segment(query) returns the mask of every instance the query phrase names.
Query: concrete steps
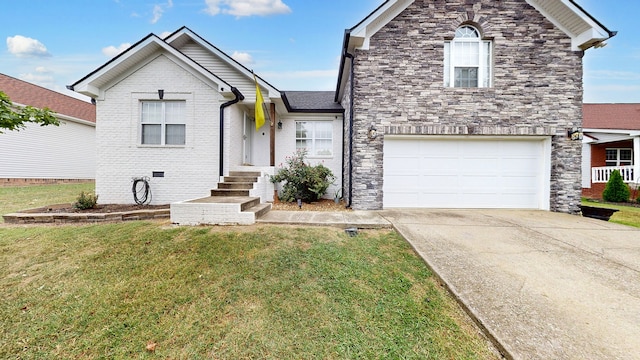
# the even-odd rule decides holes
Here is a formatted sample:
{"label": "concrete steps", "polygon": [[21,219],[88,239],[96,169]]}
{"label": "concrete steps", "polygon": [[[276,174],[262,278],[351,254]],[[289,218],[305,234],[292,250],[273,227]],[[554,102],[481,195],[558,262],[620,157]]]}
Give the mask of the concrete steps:
{"label": "concrete steps", "polygon": [[234,224],[247,225],[254,224],[256,220],[270,211],[272,205],[268,203],[261,203],[260,197],[251,197],[250,193],[261,174],[260,172],[242,171],[231,171],[229,176],[225,176],[216,189],[212,189],[209,197],[171,204],[171,222],[182,225],[196,225],[205,224],[228,225]]}

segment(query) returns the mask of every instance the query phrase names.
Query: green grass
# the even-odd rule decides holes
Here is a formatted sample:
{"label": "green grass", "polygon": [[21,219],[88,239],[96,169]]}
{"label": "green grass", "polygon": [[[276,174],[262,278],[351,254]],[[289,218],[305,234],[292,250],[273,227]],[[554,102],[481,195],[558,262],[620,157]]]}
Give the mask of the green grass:
{"label": "green grass", "polygon": [[619,211],[613,214],[609,221],[626,225],[636,227],[640,227],[640,207],[626,206],[613,203],[598,202],[586,199],[582,199],[582,204],[584,205],[597,207],[610,208],[618,209]]}
{"label": "green grass", "polygon": [[94,183],[82,183],[80,184],[40,185],[36,186],[6,187],[0,187],[0,223],[4,222],[1,216],[2,215],[30,208],[35,208],[49,205],[74,202],[82,191],[93,193],[95,187]]}
{"label": "green grass", "polygon": [[[160,358],[183,359],[364,359],[377,358],[400,359],[496,359],[495,355],[477,329],[406,242],[393,231],[361,231],[357,237],[349,237],[340,229],[275,226],[225,227],[174,227],[165,222],[128,222],[115,224],[50,226],[20,226],[0,225],[0,358],[41,359],[131,359]],[[85,184],[0,189],[0,203],[4,212],[54,203],[73,201],[79,192],[93,190]],[[155,353],[145,350],[148,343],[156,343]]]}

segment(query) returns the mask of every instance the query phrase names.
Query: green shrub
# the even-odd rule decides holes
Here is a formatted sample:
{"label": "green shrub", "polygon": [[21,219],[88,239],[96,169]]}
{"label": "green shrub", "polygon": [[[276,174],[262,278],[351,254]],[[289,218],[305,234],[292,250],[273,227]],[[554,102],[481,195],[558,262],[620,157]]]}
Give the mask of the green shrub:
{"label": "green shrub", "polygon": [[602,195],[604,200],[610,202],[628,202],[630,196],[630,192],[629,188],[623,181],[620,172],[617,170],[613,170],[611,174]]}
{"label": "green shrub", "polygon": [[281,167],[275,176],[271,176],[271,181],[274,183],[284,182],[281,193],[279,195],[280,200],[287,202],[295,201],[297,199],[301,199],[307,203],[319,200],[325,194],[327,189],[335,180],[335,178],[330,169],[321,164],[313,166],[306,164],[304,159],[306,155],[306,150],[298,150],[293,156],[286,158],[286,165]]}
{"label": "green shrub", "polygon": [[81,192],[76,201],[73,205],[74,208],[82,210],[91,209],[96,207],[98,199],[98,195],[94,195],[89,193],[85,193],[85,191]]}

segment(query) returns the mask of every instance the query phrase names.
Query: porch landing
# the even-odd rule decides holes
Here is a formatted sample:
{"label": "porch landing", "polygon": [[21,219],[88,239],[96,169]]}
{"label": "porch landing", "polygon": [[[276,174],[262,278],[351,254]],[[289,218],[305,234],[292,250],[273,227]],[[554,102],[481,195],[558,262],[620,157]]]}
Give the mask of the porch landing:
{"label": "porch landing", "polygon": [[211,190],[210,196],[171,204],[170,213],[171,222],[180,225],[250,225],[255,223],[257,218],[267,213],[271,208],[271,204],[266,201],[274,199],[269,197],[269,189],[273,195],[273,185],[269,181],[269,176],[273,170],[251,169],[255,171],[240,170],[230,171],[228,176],[224,176],[222,181],[218,183],[217,188]]}
{"label": "porch landing", "polygon": [[171,222],[180,225],[250,225],[255,223],[256,219],[268,212],[271,208],[271,203],[260,203],[260,197],[236,196],[213,196],[203,198],[190,200],[171,204],[171,209],[170,214]]}

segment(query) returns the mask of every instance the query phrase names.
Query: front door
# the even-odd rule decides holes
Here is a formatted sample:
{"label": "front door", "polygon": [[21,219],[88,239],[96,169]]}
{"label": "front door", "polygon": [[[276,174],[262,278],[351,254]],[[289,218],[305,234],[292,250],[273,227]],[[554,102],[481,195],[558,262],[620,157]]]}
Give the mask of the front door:
{"label": "front door", "polygon": [[252,156],[251,158],[252,149],[251,145],[252,143],[252,137],[254,125],[253,120],[248,116],[246,112],[244,114],[243,139],[243,165],[252,165]]}

